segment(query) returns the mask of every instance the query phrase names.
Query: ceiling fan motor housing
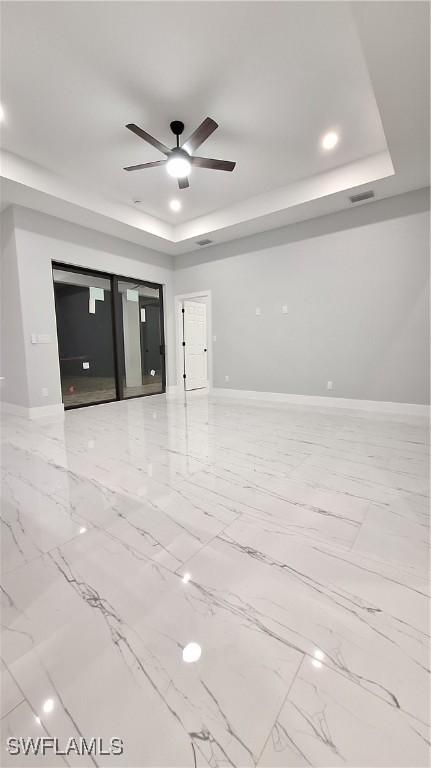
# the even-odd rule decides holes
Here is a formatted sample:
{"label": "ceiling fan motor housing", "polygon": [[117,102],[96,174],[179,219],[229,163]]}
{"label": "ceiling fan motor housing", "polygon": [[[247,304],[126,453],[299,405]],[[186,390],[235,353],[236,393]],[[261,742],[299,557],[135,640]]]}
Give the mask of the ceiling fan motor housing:
{"label": "ceiling fan motor housing", "polygon": [[180,158],[185,160],[190,161],[190,155],[187,151],[182,148],[178,147],[174,147],[171,151],[169,157],[170,158]]}

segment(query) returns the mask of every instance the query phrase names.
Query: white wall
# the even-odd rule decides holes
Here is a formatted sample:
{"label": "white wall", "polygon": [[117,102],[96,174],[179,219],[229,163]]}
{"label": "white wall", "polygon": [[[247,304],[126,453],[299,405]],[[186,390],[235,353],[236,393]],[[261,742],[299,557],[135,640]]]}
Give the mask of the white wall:
{"label": "white wall", "polygon": [[5,378],[0,385],[1,399],[11,403],[19,403],[25,401],[27,390],[27,376],[24,345],[24,335],[21,308],[20,291],[13,214],[11,207],[2,214],[1,228],[2,240],[1,278],[1,360],[0,375]]}
{"label": "white wall", "polygon": [[[19,342],[17,333],[16,355],[6,355],[7,370],[3,373],[8,379],[2,397],[4,401],[29,408],[61,404],[61,395],[53,283],[50,262],[55,261],[85,267],[158,283],[164,286],[166,352],[167,358],[167,386],[175,382],[175,370],[172,274],[172,257],[154,252],[138,246],[29,209],[14,206],[3,214],[3,218],[13,217],[16,252],[15,264],[19,277],[20,308],[23,337]],[[23,348],[26,364],[26,386],[17,388],[10,383],[23,376],[19,355]],[[6,312],[8,307],[8,295],[13,283],[13,275],[9,273],[3,283],[4,305]],[[50,335],[50,344],[31,344],[31,333]],[[9,321],[2,325],[2,338],[7,340]],[[3,254],[2,261],[9,262],[7,249]],[[44,397],[42,391],[46,387],[49,396]]]}
{"label": "white wall", "polygon": [[[365,206],[357,210],[331,216],[212,248],[179,258],[175,275],[175,294],[211,289],[212,295],[212,332],[218,339],[213,345],[214,387],[425,404],[429,401],[429,200],[427,189]],[[326,391],[328,380],[335,382],[333,392]],[[282,305],[288,305],[288,315],[282,315]]]}

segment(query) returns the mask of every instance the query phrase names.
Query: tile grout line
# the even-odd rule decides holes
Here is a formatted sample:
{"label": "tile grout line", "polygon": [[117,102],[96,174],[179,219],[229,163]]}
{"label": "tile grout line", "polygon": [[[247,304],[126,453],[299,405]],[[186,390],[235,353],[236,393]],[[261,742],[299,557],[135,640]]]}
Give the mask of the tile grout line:
{"label": "tile grout line", "polygon": [[368,519],[369,513],[373,503],[374,502],[370,501],[369,505],[368,505],[364,514],[363,520],[359,523],[358,529],[350,545],[349,550],[351,553],[355,552],[355,546],[364,526]]}
{"label": "tile grout line", "polygon": [[[23,697],[23,699],[18,706],[20,706],[24,703],[26,703],[31,711],[34,717],[38,717],[38,716],[31,703],[15,676],[8,665],[3,658],[3,662],[6,668],[18,689]],[[48,736],[51,737],[50,731],[47,728],[43,720],[40,717],[40,724],[43,729]],[[70,765],[63,755],[62,759],[66,766]],[[6,717],[17,708],[18,707],[14,707],[6,716]]]}
{"label": "tile grout line", "polygon": [[[26,703],[26,699],[24,696],[19,702],[15,704],[12,708],[3,714],[2,715],[0,719],[3,720],[5,719],[19,707],[24,703]],[[21,690],[19,689],[21,694],[23,695]],[[10,671],[8,670],[8,671],[10,675]],[[16,681],[14,680],[14,681],[16,685]]]}
{"label": "tile grout line", "polygon": [[301,667],[308,655],[307,653],[303,652],[302,657],[299,663],[293,678],[283,699],[280,707],[278,711],[275,719],[271,726],[267,737],[257,757],[256,766],[258,766],[261,759],[264,751],[269,740],[274,727],[277,722],[281,712],[283,709],[286,703],[292,688],[296,680]]}
{"label": "tile grout line", "polygon": [[179,576],[178,571],[180,570],[196,556],[200,553],[209,545],[223,533],[228,528],[235,523],[241,518],[244,513],[240,512],[234,519],[228,523],[206,542],[200,547],[192,554],[182,563],[178,567],[175,571],[171,572]]}

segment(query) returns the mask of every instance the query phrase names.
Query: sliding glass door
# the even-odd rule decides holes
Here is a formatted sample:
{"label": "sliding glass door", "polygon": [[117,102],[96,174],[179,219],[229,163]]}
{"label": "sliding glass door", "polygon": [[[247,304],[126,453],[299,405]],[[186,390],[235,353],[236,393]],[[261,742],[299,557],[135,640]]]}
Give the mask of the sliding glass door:
{"label": "sliding glass door", "polygon": [[117,283],[117,294],[120,307],[122,334],[122,393],[124,398],[135,397],[140,395],[162,393],[164,389],[164,355],[162,305],[162,289],[132,280],[119,279]]}
{"label": "sliding glass door", "polygon": [[57,264],[53,264],[53,273],[62,396],[65,408],[71,408],[165,392],[165,373],[163,299],[162,286],[107,274]]}
{"label": "sliding glass door", "polygon": [[115,400],[117,396],[114,349],[111,278],[99,276],[95,273],[73,271],[54,268],[53,273],[62,396],[65,407],[85,405]]}

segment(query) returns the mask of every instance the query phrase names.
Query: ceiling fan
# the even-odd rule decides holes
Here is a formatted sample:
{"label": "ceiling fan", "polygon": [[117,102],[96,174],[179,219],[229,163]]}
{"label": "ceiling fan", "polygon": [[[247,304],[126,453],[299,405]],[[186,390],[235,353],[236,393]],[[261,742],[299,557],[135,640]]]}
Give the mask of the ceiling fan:
{"label": "ceiling fan", "polygon": [[126,125],[128,129],[166,155],[166,159],[125,167],[124,170],[129,171],[141,170],[147,168],[162,166],[166,166],[168,172],[172,177],[177,178],[179,188],[183,189],[189,187],[188,175],[192,167],[196,167],[227,171],[231,171],[235,168],[236,162],[198,157],[191,154],[202,145],[217,128],[218,124],[210,117],[206,117],[196,130],[192,133],[184,144],[180,147],[179,138],[184,130],[184,124],[180,121],[172,121],[169,126],[176,137],[176,146],[171,149],[135,124],[131,123]]}

